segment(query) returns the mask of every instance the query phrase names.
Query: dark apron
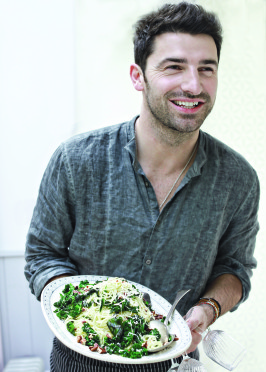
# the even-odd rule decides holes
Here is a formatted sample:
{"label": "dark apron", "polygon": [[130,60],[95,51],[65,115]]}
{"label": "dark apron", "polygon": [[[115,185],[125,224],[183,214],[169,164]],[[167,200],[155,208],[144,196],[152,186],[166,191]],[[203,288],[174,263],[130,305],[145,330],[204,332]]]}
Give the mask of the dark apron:
{"label": "dark apron", "polygon": [[[72,350],[67,347],[63,344],[56,338],[54,338],[53,347],[50,358],[50,368],[51,372],[167,372],[171,365],[171,360],[167,360],[163,362],[147,364],[121,364],[111,363],[87,357]],[[199,353],[197,349],[196,351],[188,355],[196,359],[199,359]],[[178,357],[180,358],[175,359],[179,364],[182,360],[182,357]]]}

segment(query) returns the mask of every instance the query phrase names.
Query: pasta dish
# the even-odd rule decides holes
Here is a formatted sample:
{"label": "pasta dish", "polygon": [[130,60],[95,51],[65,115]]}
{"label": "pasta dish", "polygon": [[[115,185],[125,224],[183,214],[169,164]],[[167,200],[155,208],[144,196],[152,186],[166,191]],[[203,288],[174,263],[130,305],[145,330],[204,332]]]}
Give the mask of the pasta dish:
{"label": "pasta dish", "polygon": [[163,318],[153,311],[150,304],[143,299],[143,294],[132,284],[125,279],[121,278],[110,278],[106,280],[90,283],[86,280],[81,282],[76,287],[72,284],[66,284],[60,296],[60,300],[54,303],[56,315],[65,322],[67,330],[76,337],[78,343],[89,347],[91,351],[95,351],[102,353],[116,354],[124,357],[133,358],[140,358],[148,354],[149,351],[163,345],[160,339],[160,334],[157,329],[149,329],[148,325],[151,319]]}

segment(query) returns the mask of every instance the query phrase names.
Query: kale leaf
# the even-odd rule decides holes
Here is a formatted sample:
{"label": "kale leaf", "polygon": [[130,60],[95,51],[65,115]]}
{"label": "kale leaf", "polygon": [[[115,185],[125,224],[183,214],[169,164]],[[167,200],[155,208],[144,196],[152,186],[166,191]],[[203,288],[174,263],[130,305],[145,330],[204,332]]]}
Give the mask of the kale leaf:
{"label": "kale leaf", "polygon": [[65,287],[60,295],[59,301],[55,302],[54,305],[57,309],[54,311],[59,318],[63,320],[70,316],[75,319],[82,311],[83,307],[88,307],[92,305],[85,300],[95,292],[99,296],[99,290],[92,287],[89,291],[85,289],[84,285],[87,286],[87,281],[83,281],[83,286],[74,287],[71,283],[65,285]]}
{"label": "kale leaf", "polygon": [[130,317],[124,322],[121,317],[113,318],[107,322],[107,324],[114,337],[112,339],[107,337],[105,339],[104,344],[106,347],[106,351],[110,354],[117,354],[126,357],[135,359],[136,358],[140,358],[144,355],[149,354],[146,348],[142,346],[141,341],[141,336],[146,333],[145,328],[145,320],[137,315],[132,316],[134,317]]}
{"label": "kale leaf", "polygon": [[94,346],[95,343],[100,344],[100,339],[96,332],[94,330],[88,323],[84,323],[82,329],[86,334],[85,339],[86,337],[86,345],[89,346]]}
{"label": "kale leaf", "polygon": [[122,311],[130,311],[133,313],[137,314],[138,310],[138,307],[136,306],[131,306],[129,301],[127,299],[123,298],[116,298],[110,306],[110,313],[119,313]]}
{"label": "kale leaf", "polygon": [[69,321],[66,325],[67,330],[72,334],[75,336],[75,330],[74,323],[73,321]]}

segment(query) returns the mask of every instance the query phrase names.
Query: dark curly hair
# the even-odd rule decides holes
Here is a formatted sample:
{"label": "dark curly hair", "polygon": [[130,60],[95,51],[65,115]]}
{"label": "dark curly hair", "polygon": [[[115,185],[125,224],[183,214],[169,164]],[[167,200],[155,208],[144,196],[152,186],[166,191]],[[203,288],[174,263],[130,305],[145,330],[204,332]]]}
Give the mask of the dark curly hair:
{"label": "dark curly hair", "polygon": [[218,18],[214,13],[206,11],[202,6],[186,2],[181,2],[177,4],[165,4],[159,9],[141,17],[134,26],[135,30],[134,39],[134,53],[135,63],[139,65],[145,74],[145,71],[147,58],[152,54],[154,45],[154,40],[156,36],[167,32],[178,32],[192,34],[190,35],[207,34],[213,38],[217,49],[218,60],[219,60],[222,41],[222,27]]}

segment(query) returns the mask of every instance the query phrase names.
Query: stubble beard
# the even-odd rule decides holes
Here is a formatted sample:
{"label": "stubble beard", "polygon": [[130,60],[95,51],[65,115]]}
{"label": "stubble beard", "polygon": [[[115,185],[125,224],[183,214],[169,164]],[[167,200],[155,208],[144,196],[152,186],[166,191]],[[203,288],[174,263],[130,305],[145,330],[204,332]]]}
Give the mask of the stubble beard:
{"label": "stubble beard", "polygon": [[[146,103],[154,120],[152,120],[152,125],[160,135],[162,137],[168,142],[173,140],[173,144],[182,142],[193,135],[202,125],[206,118],[212,110],[214,103],[212,103],[209,94],[203,92],[200,95],[196,96],[183,92],[173,93],[166,94],[163,98],[154,96],[151,89],[147,83]],[[169,100],[177,99],[182,100],[182,98],[199,99],[203,99],[205,108],[201,113],[191,114],[176,113],[169,108]]]}

